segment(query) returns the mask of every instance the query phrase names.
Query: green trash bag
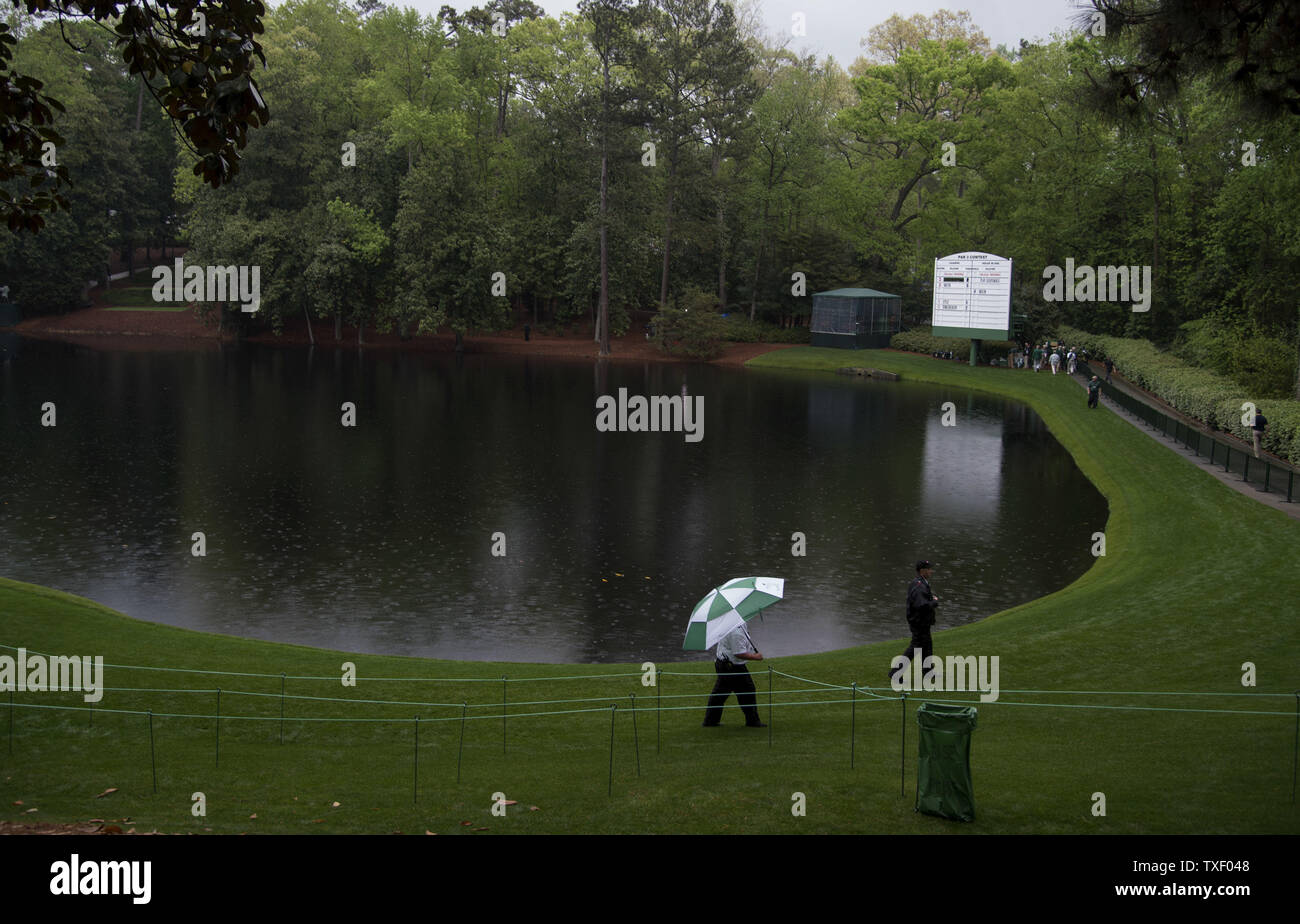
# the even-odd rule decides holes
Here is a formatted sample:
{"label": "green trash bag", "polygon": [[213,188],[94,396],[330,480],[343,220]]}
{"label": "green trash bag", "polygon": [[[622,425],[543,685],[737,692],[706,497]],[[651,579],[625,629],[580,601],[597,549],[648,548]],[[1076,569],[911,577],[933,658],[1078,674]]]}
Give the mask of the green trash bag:
{"label": "green trash bag", "polygon": [[957,706],[923,702],[916,715],[920,731],[916,811],[960,821],[972,821],[976,817],[970,767],[970,752],[971,734],[976,725],[977,710],[972,706]]}

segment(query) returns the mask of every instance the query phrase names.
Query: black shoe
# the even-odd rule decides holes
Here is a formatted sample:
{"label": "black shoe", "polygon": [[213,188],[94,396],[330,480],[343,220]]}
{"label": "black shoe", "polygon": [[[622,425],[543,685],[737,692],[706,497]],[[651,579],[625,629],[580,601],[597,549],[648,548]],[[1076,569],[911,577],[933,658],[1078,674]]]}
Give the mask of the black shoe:
{"label": "black shoe", "polygon": [[755,728],[762,728],[767,727],[767,724],[760,721],[761,722],[755,723],[746,723],[746,727]]}

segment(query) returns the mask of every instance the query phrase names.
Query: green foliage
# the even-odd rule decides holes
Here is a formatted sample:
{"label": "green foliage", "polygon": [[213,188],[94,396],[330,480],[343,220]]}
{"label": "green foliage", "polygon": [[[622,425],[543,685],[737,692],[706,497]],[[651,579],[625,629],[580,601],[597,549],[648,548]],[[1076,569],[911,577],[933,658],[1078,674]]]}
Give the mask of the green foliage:
{"label": "green foliage", "polygon": [[[894,349],[931,355],[937,352],[952,352],[956,357],[965,358],[969,357],[970,339],[939,337],[931,335],[930,328],[926,327],[901,332],[892,336],[889,345]],[[982,341],[979,357],[1004,357],[1008,351],[1015,349],[1016,344],[1009,341]]]}
{"label": "green foliage", "polygon": [[[121,0],[25,0],[28,13],[53,14],[62,34],[66,19],[87,18],[115,36],[112,51],[115,71],[143,81],[155,103],[149,107],[152,115],[160,106],[182,131],[184,142],[197,157],[193,172],[215,187],[225,183],[239,171],[240,154],[250,131],[266,123],[270,114],[253,77],[255,63],[266,64],[261,45],[254,37],[263,31],[262,19],[266,11],[260,0],[231,0],[200,6],[195,0],[166,0],[148,5]],[[5,24],[0,24],[0,96],[7,101],[0,113],[0,136],[6,139],[0,161],[0,213],[11,230],[39,231],[44,224],[41,213],[69,207],[62,195],[70,180],[66,168],[45,163],[46,144],[62,145],[63,139],[51,127],[55,112],[65,110],[61,101],[41,93],[43,82],[8,63],[16,41]],[[18,196],[1,186],[15,187],[14,180],[28,180],[28,189]]]}
{"label": "green foliage", "polygon": [[1289,397],[1296,378],[1296,356],[1290,345],[1282,339],[1257,334],[1243,335],[1240,324],[1235,325],[1216,315],[1211,316],[1183,324],[1180,329],[1180,336],[1173,346],[1174,354],[1190,364],[1204,368],[1231,379],[1261,397]]}
{"label": "green foliage", "polygon": [[656,313],[652,320],[655,342],[663,352],[673,356],[695,359],[712,359],[721,354],[726,337],[726,325],[723,318],[714,312],[706,310],[691,311],[669,308]]}
{"label": "green foliage", "polygon": [[1248,402],[1256,405],[1270,422],[1263,444],[1265,449],[1294,463],[1300,463],[1300,403],[1287,399],[1271,400],[1213,372],[1188,365],[1171,353],[1160,350],[1148,341],[1097,335],[1062,326],[1057,335],[1071,343],[1082,345],[1093,359],[1111,358],[1120,373],[1137,385],[1153,393],[1180,412],[1203,422],[1212,428],[1231,433],[1248,442],[1251,438],[1250,426],[1242,422],[1243,404]]}
{"label": "green foliage", "polygon": [[810,332],[808,327],[782,327],[766,321],[749,321],[746,316],[733,314],[723,319],[724,325],[724,336],[727,341],[739,343],[785,343],[798,344],[810,342]]}

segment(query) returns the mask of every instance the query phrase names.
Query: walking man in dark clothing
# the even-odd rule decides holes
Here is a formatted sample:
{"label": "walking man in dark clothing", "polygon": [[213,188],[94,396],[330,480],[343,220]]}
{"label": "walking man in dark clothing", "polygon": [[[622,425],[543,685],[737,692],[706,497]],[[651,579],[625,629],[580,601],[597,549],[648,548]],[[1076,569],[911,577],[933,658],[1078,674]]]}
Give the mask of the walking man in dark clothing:
{"label": "walking man in dark clothing", "polygon": [[1268,422],[1264,415],[1257,409],[1252,428],[1252,434],[1254,455],[1256,459],[1260,459],[1261,442],[1266,430]]}
{"label": "walking man in dark clothing", "polygon": [[1112,384],[1112,374],[1115,367],[1113,360],[1108,356],[1105,360],[1104,365],[1106,373],[1106,384]]}
{"label": "walking man in dark clothing", "polygon": [[933,647],[930,627],[935,624],[935,610],[940,599],[932,593],[929,581],[933,565],[927,560],[920,560],[916,564],[917,577],[908,585],[906,617],[911,633],[911,639],[907,649],[900,655],[908,661],[895,668],[891,668],[888,675],[891,683],[896,673],[906,670],[917,649],[919,649],[923,670],[926,660],[932,656]]}
{"label": "walking man in dark clothing", "polygon": [[1088,397],[1087,402],[1089,409],[1098,407],[1099,396],[1101,384],[1097,376],[1093,375],[1087,385]]}
{"label": "walking man in dark clothing", "polygon": [[756,689],[745,662],[750,660],[761,661],[763,657],[751,640],[743,623],[722,638],[716,646],[715,668],[717,679],[706,709],[706,717],[703,723],[704,728],[720,725],[725,701],[734,692],[749,727],[767,727],[760,718],[756,705]]}

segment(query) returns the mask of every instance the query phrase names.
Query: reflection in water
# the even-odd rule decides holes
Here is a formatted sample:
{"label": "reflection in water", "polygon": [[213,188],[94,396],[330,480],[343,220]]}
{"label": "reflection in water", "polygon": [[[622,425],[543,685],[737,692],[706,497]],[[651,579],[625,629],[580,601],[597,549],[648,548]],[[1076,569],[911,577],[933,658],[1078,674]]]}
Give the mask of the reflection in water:
{"label": "reflection in water", "polygon": [[[518,661],[633,662],[692,658],[679,649],[690,610],[709,588],[729,578],[764,573],[787,579],[787,596],[754,630],[762,650],[775,656],[848,646],[905,635],[902,600],[917,557],[936,560],[941,626],[963,623],[1058,589],[1091,565],[1088,536],[1105,525],[1105,503],[1028,409],[989,397],[915,384],[691,366],[544,362],[516,357],[463,357],[255,348],[186,353],[110,353],[25,340],[0,371],[0,574],[88,596],[138,618],[204,630],[356,651]],[[598,433],[594,399],[623,387],[637,395],[679,395],[689,373],[688,391],[705,399],[705,439],[688,444],[679,433]],[[949,399],[958,405],[958,427],[938,427],[939,406]],[[58,427],[41,428],[39,408],[47,400],[58,406]],[[342,403],[356,404],[357,427],[341,426]],[[207,557],[190,555],[195,531],[206,533]],[[790,555],[795,532],[806,535],[807,555]],[[497,532],[505,536],[506,556],[491,554]]]}
{"label": "reflection in water", "polygon": [[921,511],[926,519],[957,519],[969,525],[987,525],[998,516],[1003,476],[1003,421],[984,415],[963,414],[956,426],[943,426],[943,413],[936,408],[926,419],[922,462]]}

